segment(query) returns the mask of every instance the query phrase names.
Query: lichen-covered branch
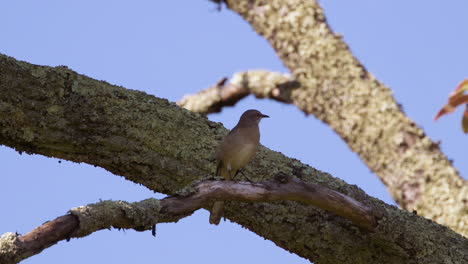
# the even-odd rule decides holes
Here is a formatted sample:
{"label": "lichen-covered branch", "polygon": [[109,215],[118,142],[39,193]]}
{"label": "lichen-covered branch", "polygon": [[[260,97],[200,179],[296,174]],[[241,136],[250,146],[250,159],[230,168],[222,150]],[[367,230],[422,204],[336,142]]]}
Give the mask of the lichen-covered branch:
{"label": "lichen-covered branch", "polygon": [[[258,97],[266,97],[294,104],[306,114],[312,114],[331,126],[376,174],[388,188],[395,200],[404,208],[418,213],[450,227],[463,235],[468,237],[468,183],[460,175],[440,149],[438,145],[425,135],[424,131],[405,115],[394,98],[390,89],[375,79],[353,55],[340,36],[333,33],[326,21],[323,10],[316,1],[288,0],[259,1],[235,0],[214,2],[226,2],[228,7],[248,21],[257,32],[268,40],[278,55],[291,72],[296,85],[281,87],[281,84],[291,82],[288,77],[276,73],[254,72],[236,74],[231,82],[225,85],[226,91],[219,86],[210,88],[197,96],[188,96],[179,103],[188,109],[205,113],[217,111],[224,105],[231,105],[249,93],[253,93]],[[197,99],[210,99],[206,102]]]}
{"label": "lichen-covered branch", "polygon": [[216,84],[194,95],[188,95],[176,104],[193,112],[202,113],[211,113],[221,111],[222,107],[233,105],[249,94],[253,94],[258,98],[271,98],[283,102],[292,103],[290,94],[293,89],[298,88],[300,84],[289,75],[261,70],[250,71],[234,74],[228,83],[226,77]]}
{"label": "lichen-covered branch", "polygon": [[6,233],[0,237],[0,263],[5,264],[10,264],[17,263],[24,259],[39,253],[62,240],[67,240],[78,237],[82,237],[103,229],[116,228],[133,229],[140,231],[151,229],[157,223],[164,221],[169,216],[161,212],[161,202],[156,199],[147,199],[139,202],[131,203],[120,201],[105,201],[75,208],[72,209],[68,215],[61,216],[38,227],[32,231],[22,236],[12,233]]}
{"label": "lichen-covered branch", "polygon": [[[22,152],[34,153],[99,166],[158,192],[172,194],[207,175],[213,174],[216,164],[213,155],[216,147],[227,131],[221,124],[208,121],[206,117],[183,109],[172,103],[138,91],[129,90],[81,75],[64,67],[44,67],[18,61],[0,54],[0,143]],[[246,176],[255,181],[271,179],[279,172],[296,177],[307,183],[317,184],[344,194],[371,208],[378,208],[385,214],[373,232],[358,229],[349,221],[323,210],[293,202],[254,203],[228,202],[225,207],[225,217],[272,241],[279,246],[317,263],[439,263],[442,258],[445,262],[462,263],[468,258],[468,244],[466,239],[449,229],[413,214],[388,205],[365,194],[361,189],[281,154],[260,146],[255,159],[243,170]]]}
{"label": "lichen-covered branch", "polygon": [[[308,184],[280,173],[273,180],[256,183],[244,182],[218,181],[200,182],[192,189],[196,192],[188,195],[169,197],[161,200],[149,199],[133,203],[121,201],[105,201],[71,209],[69,214],[57,218],[44,224],[25,235],[7,233],[0,237],[0,263],[5,264],[17,263],[22,260],[39,253],[62,240],[86,236],[99,230],[113,228],[133,229],[139,231],[151,229],[155,230],[155,224],[163,222],[175,222],[216,200],[252,202],[267,202],[283,200],[298,201],[325,209],[350,220],[356,225],[368,231],[373,231],[377,224],[377,216],[383,218],[382,212],[373,212],[372,209],[351,198],[337,192],[318,185]],[[191,190],[186,188],[185,192]]]}

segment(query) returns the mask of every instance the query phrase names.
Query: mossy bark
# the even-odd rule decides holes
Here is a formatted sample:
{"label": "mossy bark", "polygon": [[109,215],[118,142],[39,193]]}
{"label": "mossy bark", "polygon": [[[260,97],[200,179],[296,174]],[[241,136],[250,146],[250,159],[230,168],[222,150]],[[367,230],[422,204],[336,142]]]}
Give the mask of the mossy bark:
{"label": "mossy bark", "polygon": [[[39,66],[17,61],[9,56],[0,55],[0,144],[12,147],[21,152],[34,153],[99,166],[158,192],[172,194],[193,182],[213,173],[215,169],[213,154],[218,142],[227,132],[221,124],[211,122],[204,116],[187,111],[166,100],[92,79],[63,67],[51,67]],[[279,171],[336,190],[383,212],[385,216],[379,222],[376,232],[371,233],[358,229],[348,221],[319,209],[291,202],[263,203],[226,202],[225,216],[288,250],[317,263],[462,263],[468,259],[468,244],[466,239],[447,228],[368,196],[358,188],[276,152],[260,147],[259,153],[250,165],[245,168],[245,174],[251,179],[270,178]]]}

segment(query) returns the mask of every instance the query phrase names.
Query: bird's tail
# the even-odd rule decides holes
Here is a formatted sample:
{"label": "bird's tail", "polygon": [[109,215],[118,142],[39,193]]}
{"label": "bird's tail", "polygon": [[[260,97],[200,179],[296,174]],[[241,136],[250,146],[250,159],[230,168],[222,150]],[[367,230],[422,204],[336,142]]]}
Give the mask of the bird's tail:
{"label": "bird's tail", "polygon": [[[224,213],[224,201],[215,201],[211,210],[209,220],[210,224],[218,225]],[[219,161],[217,166],[216,175],[221,176],[227,180],[228,180],[232,179],[230,171],[224,166],[222,161]]]}
{"label": "bird's tail", "polygon": [[210,216],[209,220],[210,224],[218,225],[220,221],[223,216],[224,210],[224,201],[215,201],[211,210]]}

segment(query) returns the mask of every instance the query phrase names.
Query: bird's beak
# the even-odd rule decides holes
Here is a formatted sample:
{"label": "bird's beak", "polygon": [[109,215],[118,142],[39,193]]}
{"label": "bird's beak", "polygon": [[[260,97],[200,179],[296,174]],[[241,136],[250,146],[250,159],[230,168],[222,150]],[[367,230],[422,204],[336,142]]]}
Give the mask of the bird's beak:
{"label": "bird's beak", "polygon": [[269,116],[267,115],[261,114],[261,117],[264,118],[269,118]]}

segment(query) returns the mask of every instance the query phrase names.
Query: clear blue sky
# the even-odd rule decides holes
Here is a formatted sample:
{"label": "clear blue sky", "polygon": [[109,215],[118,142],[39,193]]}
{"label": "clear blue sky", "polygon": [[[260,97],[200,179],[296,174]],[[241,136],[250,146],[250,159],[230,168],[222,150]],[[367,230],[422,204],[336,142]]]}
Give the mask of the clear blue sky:
{"label": "clear blue sky", "polygon": [[[1,17],[0,52],[35,64],[55,66],[65,65],[78,72],[94,78],[176,101],[188,93],[194,93],[237,71],[260,69],[288,72],[268,43],[260,37],[237,15],[230,11],[217,12],[215,5],[208,1],[4,1],[0,3]],[[442,149],[466,179],[466,138],[461,129],[461,109],[434,124],[433,118],[457,84],[468,76],[468,38],[467,1],[321,1],[330,24],[335,31],[342,34],[354,53],[378,79],[393,89],[395,97],[403,106],[406,113],[421,126],[432,139],[442,141]],[[272,243],[228,221],[218,226],[209,226],[207,211],[200,211],[176,224],[162,224],[157,227],[158,234],[155,239],[149,232],[103,230],[85,238],[62,242],[25,261],[30,264],[63,263],[189,263],[305,263],[309,262],[277,247]],[[10,148],[1,146],[0,193],[1,208],[0,233],[11,232],[25,233],[48,220],[64,214],[71,208],[105,199],[135,201],[155,196],[152,191],[115,176],[100,168],[33,155],[20,155]],[[233,107],[224,109],[222,113],[210,115],[211,120],[223,122],[230,130],[245,109],[256,108],[272,117],[261,123],[262,144],[361,187],[369,194],[390,203],[394,203],[383,185],[332,130],[312,116],[306,117],[294,107],[267,100],[257,100],[249,97]]]}

